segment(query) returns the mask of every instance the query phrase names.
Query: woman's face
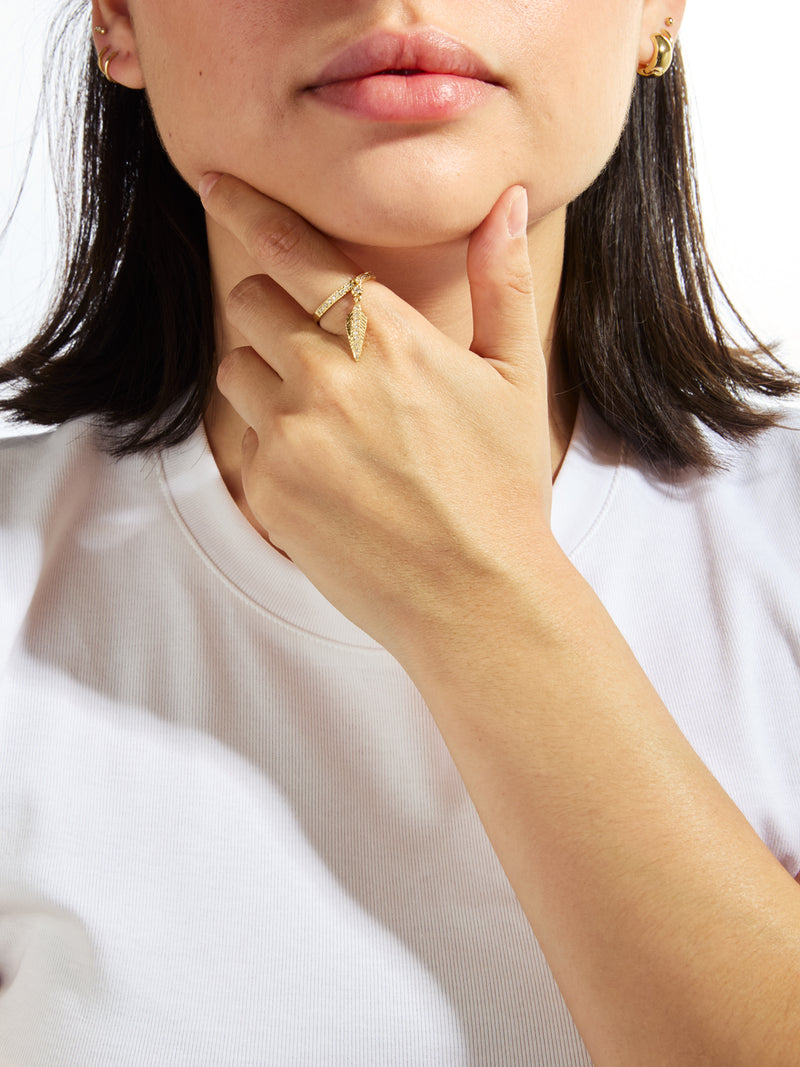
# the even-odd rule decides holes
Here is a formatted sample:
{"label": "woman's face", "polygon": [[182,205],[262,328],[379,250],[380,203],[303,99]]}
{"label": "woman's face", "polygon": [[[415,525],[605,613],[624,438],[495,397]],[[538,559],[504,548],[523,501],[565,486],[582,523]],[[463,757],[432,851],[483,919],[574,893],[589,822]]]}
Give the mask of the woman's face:
{"label": "woman's face", "polygon": [[[504,189],[517,182],[529,189],[532,220],[561,207],[591,183],[614,148],[626,114],[638,62],[651,54],[650,38],[681,5],[638,0],[169,0],[128,0],[136,51],[115,61],[112,73],[122,81],[146,86],[161,137],[179,172],[195,187],[203,172],[229,172],[294,209],[328,234],[351,242],[398,247],[423,245],[461,237],[475,228]],[[427,72],[376,75],[376,68]]]}

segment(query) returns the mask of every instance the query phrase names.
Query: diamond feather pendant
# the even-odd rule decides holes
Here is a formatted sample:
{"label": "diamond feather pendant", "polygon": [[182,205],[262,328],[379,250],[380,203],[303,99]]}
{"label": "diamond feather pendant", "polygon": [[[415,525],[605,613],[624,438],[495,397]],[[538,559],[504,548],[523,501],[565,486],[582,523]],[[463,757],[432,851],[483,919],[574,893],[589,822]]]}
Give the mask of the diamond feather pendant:
{"label": "diamond feather pendant", "polygon": [[353,289],[354,305],[346,320],[346,329],[348,341],[355,361],[360,360],[367,330],[368,320],[361,306],[360,300],[361,292],[360,288]]}

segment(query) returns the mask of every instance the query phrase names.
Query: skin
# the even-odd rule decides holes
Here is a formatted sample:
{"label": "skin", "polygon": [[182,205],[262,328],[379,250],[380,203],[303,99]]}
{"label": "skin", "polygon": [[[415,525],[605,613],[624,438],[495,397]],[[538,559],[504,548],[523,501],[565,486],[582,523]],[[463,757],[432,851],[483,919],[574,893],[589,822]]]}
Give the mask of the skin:
{"label": "skin", "polygon": [[[492,0],[476,4],[441,4],[432,17],[423,4],[381,2],[372,4],[281,2],[216,3],[139,1],[98,5],[100,21],[113,33],[97,43],[119,52],[110,73],[125,85],[147,89],[162,139],[178,169],[194,188],[207,170],[231,173],[295,211],[331,237],[356,264],[366,263],[385,284],[451,337],[469,346],[472,324],[465,265],[467,240],[505,189],[519,182],[529,189],[531,226],[529,237],[542,339],[547,355],[561,269],[565,205],[593,180],[613,149],[625,117],[638,62],[651,55],[649,35],[663,25],[667,5],[654,5],[643,41],[641,4],[635,0],[606,0],[602,18],[589,0],[567,5],[551,0],[537,4]],[[435,131],[384,130],[330,113],[299,92],[340,48],[375,26],[398,28],[428,21],[473,46],[509,88],[489,106]],[[206,422],[213,450],[238,503],[244,504],[236,473],[238,448],[244,428],[218,396]],[[239,280],[262,269],[211,219],[209,237],[216,293],[221,301]],[[555,470],[566,449],[575,415],[575,397],[559,397],[561,382],[551,380],[551,441]],[[574,78],[575,57],[605,56],[600,78]],[[243,343],[219,308],[219,351],[223,353]],[[322,282],[320,300],[338,284],[338,278]],[[133,26],[109,17],[114,12],[133,18]],[[681,3],[669,9],[679,20]]]}
{"label": "skin", "polygon": [[[103,0],[93,12],[116,52],[111,74],[128,88],[147,88],[164,143],[187,182],[202,190],[208,220],[221,364],[206,423],[212,450],[233,497],[256,528],[294,561],[335,605],[398,657],[425,698],[598,1067],[655,1064],[783,1067],[800,1061],[800,892],[688,746],[600,602],[560,550],[549,529],[551,484],[568,442],[575,404],[560,394],[551,347],[566,205],[600,171],[620,132],[637,65],[651,56],[650,35],[684,12],[681,2],[484,0],[481,4],[274,0],[172,0]],[[472,45],[501,73],[505,88],[478,112],[424,130],[382,129],[325,111],[298,90],[342,45],[375,25],[404,25],[433,22]],[[367,266],[381,279],[368,284],[363,302],[370,323],[362,362],[354,363],[343,340],[344,300],[316,327],[309,314],[340,283]]]}

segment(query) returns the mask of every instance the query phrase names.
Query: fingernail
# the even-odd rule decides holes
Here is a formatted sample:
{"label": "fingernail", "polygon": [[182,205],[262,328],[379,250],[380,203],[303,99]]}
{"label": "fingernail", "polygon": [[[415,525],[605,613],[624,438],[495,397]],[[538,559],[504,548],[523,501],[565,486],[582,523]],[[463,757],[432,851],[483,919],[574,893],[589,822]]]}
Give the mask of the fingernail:
{"label": "fingernail", "polygon": [[513,238],[518,238],[526,234],[528,223],[528,201],[527,190],[523,187],[519,187],[509,206],[507,217],[508,234]]}
{"label": "fingernail", "polygon": [[209,172],[202,177],[198,185],[198,191],[201,199],[205,199],[208,195],[216,183],[222,176],[221,174],[213,172]]}

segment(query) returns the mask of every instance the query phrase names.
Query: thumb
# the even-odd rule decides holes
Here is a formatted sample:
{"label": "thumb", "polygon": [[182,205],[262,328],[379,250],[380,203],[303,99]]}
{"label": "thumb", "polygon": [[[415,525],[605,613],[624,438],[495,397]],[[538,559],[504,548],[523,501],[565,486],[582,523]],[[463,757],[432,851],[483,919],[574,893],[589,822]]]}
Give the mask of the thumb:
{"label": "thumb", "polygon": [[520,385],[540,376],[537,372],[543,360],[535,309],[533,280],[527,238],[528,208],[527,192],[523,186],[514,186],[505,192],[470,238],[467,257],[467,269],[471,293],[473,320],[472,351],[493,362],[500,373],[513,383]]}

